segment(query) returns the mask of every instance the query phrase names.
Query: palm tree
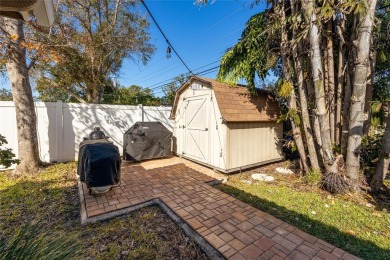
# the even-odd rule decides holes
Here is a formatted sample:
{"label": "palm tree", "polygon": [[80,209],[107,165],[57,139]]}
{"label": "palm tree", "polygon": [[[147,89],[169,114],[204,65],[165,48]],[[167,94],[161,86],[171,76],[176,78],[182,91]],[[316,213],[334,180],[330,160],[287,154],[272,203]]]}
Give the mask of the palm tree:
{"label": "palm tree", "polygon": [[[286,114],[293,121],[296,145],[303,161],[307,163],[305,171],[321,169],[324,173],[337,175],[341,178],[348,178],[351,189],[358,190],[360,169],[359,159],[363,125],[366,120],[364,113],[364,102],[371,102],[371,96],[366,94],[367,79],[374,71],[371,60],[373,56],[370,50],[370,43],[375,40],[381,40],[373,33],[375,16],[377,8],[377,0],[361,1],[348,1],[276,0],[270,2],[266,11],[255,16],[249,20],[240,40],[234,47],[228,50],[222,58],[218,79],[230,82],[243,78],[248,82],[248,86],[253,90],[256,76],[263,79],[270,68],[276,70],[281,77],[279,94],[287,98],[289,110]],[[342,120],[345,123],[341,132]],[[380,2],[382,6],[388,0]],[[348,161],[344,166],[344,157]],[[353,48],[346,48],[348,43]],[[333,80],[337,78],[337,85]],[[342,149],[337,148],[340,143]]]}

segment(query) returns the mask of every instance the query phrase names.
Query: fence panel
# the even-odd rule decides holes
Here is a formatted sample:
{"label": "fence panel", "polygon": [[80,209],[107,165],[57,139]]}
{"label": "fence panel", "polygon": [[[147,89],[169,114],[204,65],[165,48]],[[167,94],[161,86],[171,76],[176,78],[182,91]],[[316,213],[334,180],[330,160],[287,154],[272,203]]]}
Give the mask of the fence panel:
{"label": "fence panel", "polygon": [[[156,107],[130,106],[64,103],[59,101],[57,102],[36,102],[35,105],[37,117],[37,127],[41,160],[48,162],[63,162],[77,160],[78,156],[78,145],[92,130],[96,126],[100,126],[102,130],[109,136],[111,141],[119,148],[122,154],[123,133],[133,125],[136,121],[159,121],[166,125],[168,129],[173,130],[172,122],[169,118],[171,107]],[[15,108],[13,102],[0,102],[0,134],[6,137],[8,144],[6,147],[11,148],[16,155],[18,150]]]}
{"label": "fence panel", "polygon": [[164,124],[169,130],[173,132],[173,123],[169,118],[171,111],[171,107],[145,107],[144,105],[143,110],[143,120],[147,122],[159,121],[160,122]]}

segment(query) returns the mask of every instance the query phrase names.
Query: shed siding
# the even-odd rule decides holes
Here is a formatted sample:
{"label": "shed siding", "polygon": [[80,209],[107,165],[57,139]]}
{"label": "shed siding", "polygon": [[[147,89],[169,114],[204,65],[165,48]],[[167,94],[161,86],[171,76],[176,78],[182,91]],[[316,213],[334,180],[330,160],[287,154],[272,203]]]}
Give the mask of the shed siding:
{"label": "shed siding", "polygon": [[281,141],[282,137],[282,124],[278,124],[274,122],[260,122],[250,123],[229,123],[228,127],[229,145],[229,161],[228,168],[232,169],[269,161],[283,158],[282,153],[282,145]]}
{"label": "shed siding", "polygon": [[[188,85],[180,91],[176,99],[175,109],[174,142],[174,152],[178,155],[188,159],[196,161],[218,170],[225,172],[231,172],[240,169],[272,161],[283,159],[282,152],[282,125],[271,121],[265,122],[231,122],[227,123],[223,117],[218,103],[232,102],[234,101],[217,99],[217,95],[210,85],[198,80],[194,80]],[[244,116],[240,114],[239,117]]]}

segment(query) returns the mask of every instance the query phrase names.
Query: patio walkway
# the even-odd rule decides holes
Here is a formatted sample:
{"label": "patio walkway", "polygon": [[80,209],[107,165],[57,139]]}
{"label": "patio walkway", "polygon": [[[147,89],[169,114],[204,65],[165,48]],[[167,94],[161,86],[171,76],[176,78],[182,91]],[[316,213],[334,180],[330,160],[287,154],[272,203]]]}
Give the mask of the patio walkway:
{"label": "patio walkway", "polygon": [[207,183],[224,176],[219,175],[208,169],[183,159],[175,157],[170,159],[155,160],[139,164],[131,164],[123,163],[122,172],[122,182],[120,187],[116,187],[111,191],[103,195],[97,196],[89,195],[85,185],[79,185],[81,203],[82,223],[88,223],[110,218],[153,204],[158,204],[175,220],[182,223],[183,230],[200,243],[202,248],[213,258],[244,259],[359,259],[350,254],[300,230],[260,210],[254,208],[212,187]]}

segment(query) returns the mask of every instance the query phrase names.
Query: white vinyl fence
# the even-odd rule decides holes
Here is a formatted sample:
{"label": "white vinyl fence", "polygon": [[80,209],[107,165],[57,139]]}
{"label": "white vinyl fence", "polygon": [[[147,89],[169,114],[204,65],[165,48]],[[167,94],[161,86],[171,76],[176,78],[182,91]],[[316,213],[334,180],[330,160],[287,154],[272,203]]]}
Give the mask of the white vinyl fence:
{"label": "white vinyl fence", "polygon": [[[78,147],[83,138],[88,136],[95,126],[99,126],[119,149],[122,155],[123,134],[127,130],[135,123],[139,121],[161,121],[169,130],[173,130],[173,123],[169,118],[171,107],[157,107],[113,105],[81,104],[59,102],[36,102],[35,107],[37,118],[37,127],[41,160],[47,162],[64,162],[77,160],[78,156]],[[10,102],[0,101],[0,134],[6,137],[8,144],[3,147],[11,148],[16,155],[18,154],[18,145],[16,119],[14,102]]]}

